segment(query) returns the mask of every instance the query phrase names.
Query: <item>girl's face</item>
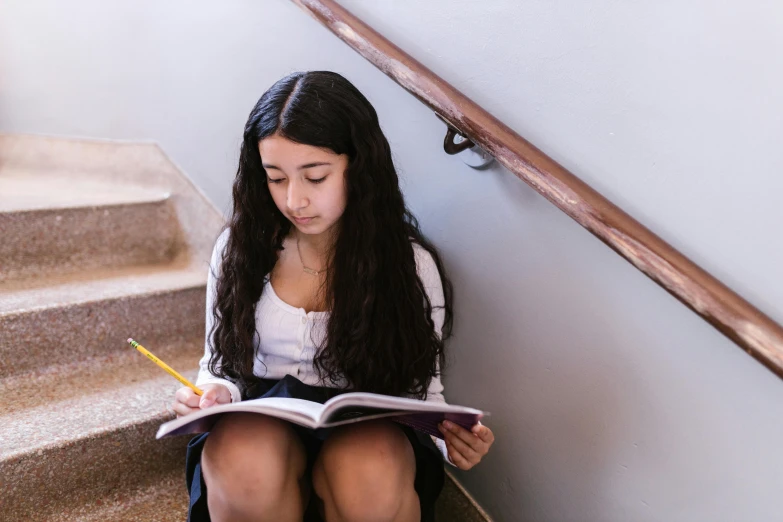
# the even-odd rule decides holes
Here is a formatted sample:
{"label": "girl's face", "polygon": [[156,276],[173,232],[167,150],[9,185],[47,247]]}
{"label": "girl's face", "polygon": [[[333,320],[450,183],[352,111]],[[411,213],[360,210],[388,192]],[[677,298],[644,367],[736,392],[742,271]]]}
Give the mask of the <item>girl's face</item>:
{"label": "girl's face", "polygon": [[347,196],[346,194],[345,171],[348,165],[348,158],[346,154],[338,155],[330,150],[297,143],[276,135],[272,135],[259,141],[259,149],[263,166],[267,173],[267,183],[273,199],[278,208],[297,228],[300,232],[310,235],[319,235],[331,229],[339,220],[345,209]]}

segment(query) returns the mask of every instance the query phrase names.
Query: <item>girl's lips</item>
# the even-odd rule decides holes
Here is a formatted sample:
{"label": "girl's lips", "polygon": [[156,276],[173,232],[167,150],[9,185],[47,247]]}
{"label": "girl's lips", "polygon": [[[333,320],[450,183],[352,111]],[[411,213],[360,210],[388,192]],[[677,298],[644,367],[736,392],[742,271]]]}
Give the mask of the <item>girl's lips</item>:
{"label": "girl's lips", "polygon": [[314,217],[308,217],[304,218],[293,217],[294,220],[299,224],[304,224],[308,223],[314,219]]}

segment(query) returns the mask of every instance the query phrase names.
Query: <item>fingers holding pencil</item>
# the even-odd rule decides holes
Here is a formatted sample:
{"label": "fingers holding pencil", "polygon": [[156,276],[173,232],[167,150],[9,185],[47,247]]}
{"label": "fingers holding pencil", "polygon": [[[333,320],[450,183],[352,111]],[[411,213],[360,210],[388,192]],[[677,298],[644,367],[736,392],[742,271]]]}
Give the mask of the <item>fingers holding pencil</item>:
{"label": "fingers holding pencil", "polygon": [[178,389],[175,395],[175,400],[172,408],[178,417],[184,416],[199,410],[200,397],[193,392],[189,387],[183,387]]}
{"label": "fingers holding pencil", "polygon": [[182,416],[219,404],[231,403],[231,394],[227,387],[220,384],[206,384],[201,386],[203,392],[202,396],[198,396],[193,390],[188,387],[183,387],[177,390],[175,394],[175,401],[172,408],[178,417]]}
{"label": "fingers holding pencil", "polygon": [[231,394],[229,390],[226,386],[219,384],[207,384],[202,387],[203,390],[203,394],[200,399],[199,404],[199,408],[202,409],[219,404],[231,403]]}
{"label": "fingers holding pencil", "polygon": [[208,384],[198,387],[186,379],[172,368],[130,337],[127,342],[133,347],[176,379],[186,386],[176,391],[174,404],[172,408],[178,417],[219,404],[231,403],[231,394],[226,386],[219,384]]}

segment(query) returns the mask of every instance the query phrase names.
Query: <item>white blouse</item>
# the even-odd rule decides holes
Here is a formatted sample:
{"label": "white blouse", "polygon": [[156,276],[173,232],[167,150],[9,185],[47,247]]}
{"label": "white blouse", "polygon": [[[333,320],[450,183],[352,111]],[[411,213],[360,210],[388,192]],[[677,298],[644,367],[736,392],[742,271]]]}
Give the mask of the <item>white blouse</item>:
{"label": "white blouse", "polygon": [[[324,338],[329,312],[306,312],[285,302],[277,296],[267,275],[261,298],[256,307],[257,334],[254,339],[256,354],[253,373],[260,378],[279,379],[287,375],[293,375],[305,384],[316,386],[331,386],[331,382],[321,382],[313,365],[316,348]],[[209,371],[208,364],[212,352],[208,336],[214,322],[212,311],[216,295],[216,282],[215,275],[219,275],[223,251],[227,242],[229,231],[227,228],[218,238],[212,253],[207,284],[206,309],[206,332],[205,353],[201,360],[196,386],[211,383],[222,384],[230,390],[232,402],[241,401],[241,390],[231,381],[217,377]],[[421,279],[433,308],[432,317],[437,335],[441,335],[445,316],[443,291],[438,270],[433,258],[422,246],[413,243],[418,275]],[[432,380],[428,389],[427,401],[445,402],[440,377],[436,376]],[[445,456],[445,445],[441,439],[432,438]]]}

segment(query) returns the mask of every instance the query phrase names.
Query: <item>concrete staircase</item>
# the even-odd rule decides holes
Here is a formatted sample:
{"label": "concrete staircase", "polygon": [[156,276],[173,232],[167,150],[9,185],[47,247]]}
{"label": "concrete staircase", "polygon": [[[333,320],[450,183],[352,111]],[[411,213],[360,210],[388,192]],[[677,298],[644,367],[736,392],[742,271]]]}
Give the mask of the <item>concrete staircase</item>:
{"label": "concrete staircase", "polygon": [[[0,436],[0,521],[185,521],[187,504],[184,474],[184,453],[189,436],[155,441],[157,426],[174,416],[169,406],[179,383],[127,346],[125,340],[132,336],[191,379],[203,350],[205,285],[210,250],[224,220],[218,211],[154,144],[77,140],[0,134]],[[439,521],[475,521],[487,519],[450,477],[439,504]]]}

